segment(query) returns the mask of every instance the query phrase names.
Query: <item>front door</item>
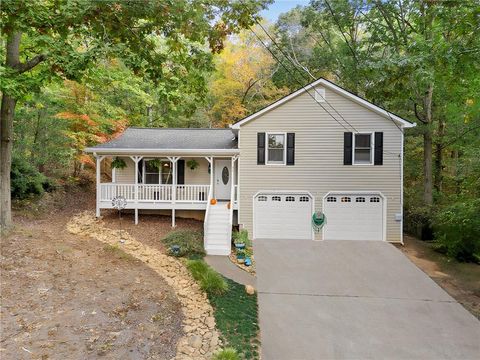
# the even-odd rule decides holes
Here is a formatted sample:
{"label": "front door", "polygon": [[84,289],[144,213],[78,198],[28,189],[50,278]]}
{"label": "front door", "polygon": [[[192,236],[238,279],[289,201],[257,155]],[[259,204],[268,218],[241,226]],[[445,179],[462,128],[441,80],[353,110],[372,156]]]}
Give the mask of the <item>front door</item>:
{"label": "front door", "polygon": [[231,160],[215,160],[215,198],[218,200],[229,200],[230,196],[232,180],[231,167]]}

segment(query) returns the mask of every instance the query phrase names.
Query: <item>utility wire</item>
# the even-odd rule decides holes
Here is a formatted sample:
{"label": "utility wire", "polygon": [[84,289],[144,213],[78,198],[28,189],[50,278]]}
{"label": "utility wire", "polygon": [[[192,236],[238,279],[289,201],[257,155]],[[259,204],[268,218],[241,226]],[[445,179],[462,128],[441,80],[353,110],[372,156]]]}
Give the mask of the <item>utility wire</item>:
{"label": "utility wire", "polygon": [[[297,66],[278,44],[268,32],[262,24],[258,20],[254,20],[257,24],[263,31],[276,47],[285,58],[293,65],[295,70],[299,70],[300,74],[304,81],[309,81],[308,77],[303,76],[306,71],[310,77],[314,80],[318,80],[315,77],[304,69],[301,70]],[[318,92],[317,88],[314,88],[315,93],[319,95],[323,100],[325,102],[332,108],[335,113],[357,133],[358,132],[355,127],[348,122],[336,109],[322,94]]]}
{"label": "utility wire", "polygon": [[329,115],[340,125],[347,131],[350,132],[350,129],[349,129],[344,125],[337,120],[322,104],[316,100],[315,96],[311,94],[303,83],[296,78],[296,77],[290,70],[276,55],[263,41],[257,33],[251,28],[249,30],[252,32],[259,41],[272,56],[277,62],[279,64],[286,70],[288,74],[292,76],[293,78],[301,87],[317,104],[321,106],[324,111]]}

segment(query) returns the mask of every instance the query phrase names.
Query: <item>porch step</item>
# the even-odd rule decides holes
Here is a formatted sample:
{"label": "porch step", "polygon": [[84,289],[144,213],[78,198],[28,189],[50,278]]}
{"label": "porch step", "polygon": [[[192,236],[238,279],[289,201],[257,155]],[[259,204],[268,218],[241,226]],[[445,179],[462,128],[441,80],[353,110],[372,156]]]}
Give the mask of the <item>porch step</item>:
{"label": "porch step", "polygon": [[204,230],[204,237],[205,249],[208,255],[229,255],[231,248],[231,231],[232,231],[230,223],[230,211],[227,206],[227,202],[219,202],[215,205],[210,206],[207,221]]}

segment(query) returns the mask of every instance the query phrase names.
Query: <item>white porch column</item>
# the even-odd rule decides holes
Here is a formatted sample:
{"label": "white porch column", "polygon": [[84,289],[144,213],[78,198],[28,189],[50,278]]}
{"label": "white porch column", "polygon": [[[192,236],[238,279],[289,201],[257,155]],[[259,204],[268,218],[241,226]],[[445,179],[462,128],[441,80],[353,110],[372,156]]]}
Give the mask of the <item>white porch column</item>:
{"label": "white porch column", "polygon": [[104,156],[100,156],[95,153],[94,155],[96,158],[96,217],[100,217],[100,207],[101,187],[101,161],[106,157]]}
{"label": "white porch column", "polygon": [[[213,170],[214,172],[213,165],[213,157],[211,156],[209,157],[205,157],[205,159],[209,162],[210,166],[210,181],[209,196],[211,193],[213,198]],[[208,202],[211,199],[207,199]]]}
{"label": "white porch column", "polygon": [[135,224],[136,226],[138,223],[138,188],[139,190],[138,183],[138,164],[139,162],[142,158],[142,156],[130,156],[130,158],[134,161],[135,165],[135,172],[134,176],[135,180]]}
{"label": "white porch column", "polygon": [[236,178],[235,163],[237,161],[238,157],[238,155],[236,155],[231,158],[232,177],[232,181],[231,198],[231,207],[233,210],[233,204],[235,200],[235,182]]}
{"label": "white porch column", "polygon": [[178,164],[177,162],[180,157],[168,157],[168,158],[172,163],[173,167],[172,184],[172,228],[175,227],[175,205],[176,201],[177,185],[177,176]]}

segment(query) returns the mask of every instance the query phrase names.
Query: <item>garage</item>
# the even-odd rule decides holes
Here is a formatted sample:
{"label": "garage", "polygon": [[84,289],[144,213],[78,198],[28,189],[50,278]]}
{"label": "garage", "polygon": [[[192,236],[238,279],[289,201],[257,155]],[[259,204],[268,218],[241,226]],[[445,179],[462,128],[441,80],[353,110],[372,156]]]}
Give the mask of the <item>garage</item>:
{"label": "garage", "polygon": [[285,192],[265,193],[260,192],[254,198],[254,239],[275,239],[312,240],[313,235],[311,224],[311,217],[313,213],[314,203],[312,195],[308,192],[300,193]]}
{"label": "garage", "polygon": [[323,210],[326,217],[326,223],[323,230],[323,240],[368,240],[379,241],[384,240],[384,224],[385,220],[384,209],[384,197],[379,193],[328,193],[323,200]]}

